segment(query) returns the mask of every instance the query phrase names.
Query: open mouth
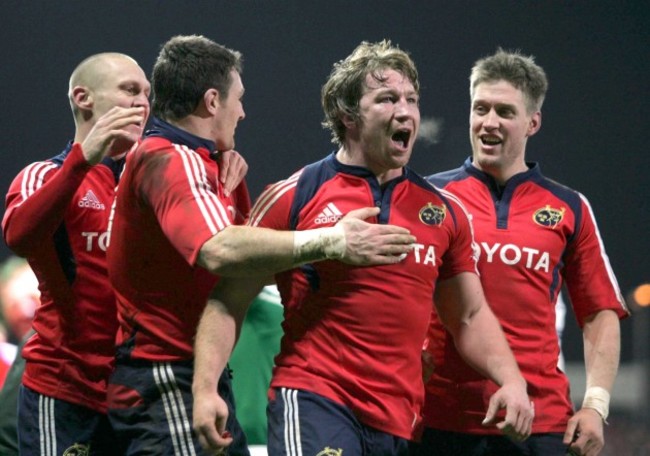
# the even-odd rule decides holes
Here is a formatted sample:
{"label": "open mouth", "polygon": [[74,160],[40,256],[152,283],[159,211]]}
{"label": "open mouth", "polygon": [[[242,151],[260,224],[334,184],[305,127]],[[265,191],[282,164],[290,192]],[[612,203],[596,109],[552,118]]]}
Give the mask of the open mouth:
{"label": "open mouth", "polygon": [[481,141],[484,145],[490,146],[494,146],[502,143],[502,139],[499,138],[495,136],[489,136],[485,135],[480,137]]}
{"label": "open mouth", "polygon": [[409,143],[411,135],[411,132],[408,130],[400,130],[396,132],[391,136],[392,141],[398,144],[403,148],[406,148]]}

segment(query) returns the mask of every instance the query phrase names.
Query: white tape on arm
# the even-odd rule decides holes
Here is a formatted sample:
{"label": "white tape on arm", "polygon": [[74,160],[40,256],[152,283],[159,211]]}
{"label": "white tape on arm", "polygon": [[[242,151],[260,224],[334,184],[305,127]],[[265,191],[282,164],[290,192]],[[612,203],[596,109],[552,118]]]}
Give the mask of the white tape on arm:
{"label": "white tape on arm", "polygon": [[294,232],[294,258],[297,260],[306,260],[324,257],[328,259],[341,259],[345,255],[346,247],[346,241],[345,232],[342,225],[338,224],[331,227],[314,229]]}
{"label": "white tape on arm", "polygon": [[582,408],[589,408],[595,410],[602,418],[606,424],[609,412],[610,395],[608,391],[601,387],[590,387],[586,390],[582,406]]}

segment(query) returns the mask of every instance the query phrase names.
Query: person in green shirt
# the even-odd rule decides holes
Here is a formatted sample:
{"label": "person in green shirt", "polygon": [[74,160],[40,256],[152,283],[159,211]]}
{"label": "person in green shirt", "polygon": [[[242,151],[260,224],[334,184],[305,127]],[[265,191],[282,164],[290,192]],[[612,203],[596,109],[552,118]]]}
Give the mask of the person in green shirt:
{"label": "person in green shirt", "polygon": [[248,443],[252,445],[265,445],[267,441],[267,419],[266,415],[267,395],[273,368],[275,355],[279,352],[280,342],[283,332],[281,325],[283,318],[283,309],[277,288],[273,285],[265,287],[251,304],[243,324],[240,336],[230,358],[229,365],[233,373],[232,381],[238,419],[247,437]]}

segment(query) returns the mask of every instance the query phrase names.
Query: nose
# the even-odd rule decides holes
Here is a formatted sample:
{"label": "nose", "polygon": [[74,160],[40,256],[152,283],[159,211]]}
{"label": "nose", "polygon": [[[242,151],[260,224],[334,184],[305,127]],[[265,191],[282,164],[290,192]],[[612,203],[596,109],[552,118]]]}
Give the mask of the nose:
{"label": "nose", "polygon": [[150,103],[148,97],[145,93],[141,93],[135,98],[134,102],[134,106],[137,107],[143,107],[148,108]]}
{"label": "nose", "polygon": [[418,110],[417,106],[412,103],[410,103],[407,99],[402,97],[395,104],[395,115],[397,119],[402,119],[414,116],[414,110]]}
{"label": "nose", "polygon": [[497,114],[494,109],[490,109],[490,110],[483,118],[483,124],[484,128],[489,129],[493,129],[498,128],[499,124],[499,118]]}

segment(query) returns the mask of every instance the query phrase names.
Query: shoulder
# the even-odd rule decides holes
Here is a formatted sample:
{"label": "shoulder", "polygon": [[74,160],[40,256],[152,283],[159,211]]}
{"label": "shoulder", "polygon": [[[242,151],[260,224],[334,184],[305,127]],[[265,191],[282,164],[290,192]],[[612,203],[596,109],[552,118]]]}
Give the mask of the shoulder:
{"label": "shoulder", "polygon": [[463,180],[468,178],[470,176],[466,171],[464,166],[461,167],[433,174],[426,177],[427,181],[434,186],[442,188],[448,185],[449,183]]}

